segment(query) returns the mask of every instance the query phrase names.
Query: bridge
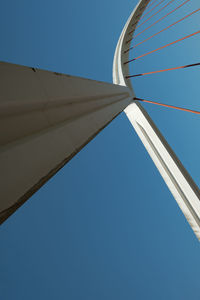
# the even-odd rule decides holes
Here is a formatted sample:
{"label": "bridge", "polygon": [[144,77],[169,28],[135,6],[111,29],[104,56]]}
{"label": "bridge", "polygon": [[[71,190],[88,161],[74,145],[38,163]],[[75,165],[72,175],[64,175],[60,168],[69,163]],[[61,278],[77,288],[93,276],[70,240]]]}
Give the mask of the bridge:
{"label": "bridge", "polygon": [[[1,168],[0,221],[3,222],[75,155],[108,124],[124,110],[127,116],[187,219],[199,240],[200,236],[199,228],[200,224],[200,193],[197,186],[141,104],[145,101],[155,103],[155,101],[136,97],[131,78],[178,69],[197,67],[198,62],[182,66],[175,66],[169,69],[137,74],[130,74],[129,65],[138,59],[196,35],[199,31],[193,32],[188,35],[154,50],[132,58],[131,54],[136,45],[130,46],[136,36],[134,31],[148,21],[152,16],[157,14],[173,1],[169,1],[165,6],[161,7],[162,1],[151,1],[140,0],[125,25],[116,48],[113,66],[113,84],[86,79],[58,73],[45,71],[29,67],[25,67],[2,62],[0,68],[0,72],[2,80],[1,99],[1,151],[0,156]],[[199,11],[195,10],[156,34],[168,29]],[[182,5],[187,5],[188,0],[178,4],[176,10]],[[194,111],[184,108],[187,111],[198,113]]]}

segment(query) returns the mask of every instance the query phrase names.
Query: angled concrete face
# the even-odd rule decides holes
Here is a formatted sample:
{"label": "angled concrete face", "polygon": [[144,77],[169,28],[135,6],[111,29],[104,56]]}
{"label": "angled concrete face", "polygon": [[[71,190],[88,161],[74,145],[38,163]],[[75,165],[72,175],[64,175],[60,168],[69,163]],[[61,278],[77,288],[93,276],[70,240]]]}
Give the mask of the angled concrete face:
{"label": "angled concrete face", "polygon": [[0,80],[2,84],[0,91],[0,179],[0,221],[1,223],[21,205],[50,178],[122,111],[131,103],[132,99],[128,88],[112,84],[85,79],[6,63],[0,63]]}
{"label": "angled concrete face", "polygon": [[[133,126],[156,166],[164,180],[174,197],[197,237],[200,241],[200,193],[199,189],[195,183],[158,129],[150,117],[142,106],[137,100],[132,103],[125,110],[126,115]],[[134,30],[140,17],[149,1],[150,0],[140,0],[130,16],[123,29],[116,48],[113,66],[113,83],[127,86],[132,92],[132,96],[134,99],[135,94],[130,80],[125,77],[129,74],[128,64],[124,65],[125,61],[129,60],[129,54],[124,52],[128,48],[126,41],[131,38],[129,32],[132,31],[132,35],[134,34]],[[132,24],[136,24],[133,27]]]}

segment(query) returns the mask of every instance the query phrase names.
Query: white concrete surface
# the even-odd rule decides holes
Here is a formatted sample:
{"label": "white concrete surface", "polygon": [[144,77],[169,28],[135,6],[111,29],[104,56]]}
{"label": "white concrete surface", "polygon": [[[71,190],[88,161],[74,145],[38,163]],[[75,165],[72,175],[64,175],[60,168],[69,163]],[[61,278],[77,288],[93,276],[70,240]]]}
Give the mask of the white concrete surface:
{"label": "white concrete surface", "polygon": [[[163,178],[174,197],[199,240],[200,240],[200,193],[199,189],[194,182],[173,151],[164,138],[150,117],[138,101],[133,101],[125,110],[126,115],[133,126]],[[139,20],[139,17],[136,21],[136,16],[140,15],[150,0],[140,0],[128,20],[123,29],[116,48],[113,66],[113,83],[128,87],[132,93],[132,97],[134,98],[135,94],[130,80],[125,78],[129,73],[128,64],[124,65],[123,63],[129,59],[129,54],[124,54],[124,52],[128,47],[125,42],[132,37],[127,33],[133,29],[132,24]]]}

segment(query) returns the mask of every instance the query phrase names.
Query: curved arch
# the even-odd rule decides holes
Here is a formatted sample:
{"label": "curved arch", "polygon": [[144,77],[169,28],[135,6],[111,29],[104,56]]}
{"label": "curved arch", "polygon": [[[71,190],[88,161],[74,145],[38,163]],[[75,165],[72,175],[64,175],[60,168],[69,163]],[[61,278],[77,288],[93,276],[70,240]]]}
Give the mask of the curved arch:
{"label": "curved arch", "polygon": [[[113,83],[117,84],[122,85],[128,86],[132,91],[134,93],[130,79],[126,79],[124,75],[129,75],[129,68],[128,64],[124,65],[123,66],[124,61],[128,61],[129,53],[124,53],[127,47],[126,46],[126,41],[130,39],[133,35],[136,28],[136,26],[140,19],[147,5],[150,1],[151,0],[140,0],[134,9],[127,21],[123,29],[118,42],[117,45],[114,57],[113,68]],[[131,36],[129,33],[131,30]]]}
{"label": "curved arch", "polygon": [[113,81],[115,84],[128,86],[133,97],[133,102],[124,111],[152,159],[157,168],[181,209],[196,235],[200,241],[200,193],[199,189],[189,174],[171,148],[141,104],[136,100],[134,100],[135,94],[130,80],[125,77],[130,74],[128,65],[123,62],[128,60],[129,52],[123,53],[126,49],[126,42],[130,36],[130,30],[133,36],[133,34],[137,24],[143,12],[150,1],[148,0],[140,0],[130,16],[121,33],[115,52],[113,66]]}

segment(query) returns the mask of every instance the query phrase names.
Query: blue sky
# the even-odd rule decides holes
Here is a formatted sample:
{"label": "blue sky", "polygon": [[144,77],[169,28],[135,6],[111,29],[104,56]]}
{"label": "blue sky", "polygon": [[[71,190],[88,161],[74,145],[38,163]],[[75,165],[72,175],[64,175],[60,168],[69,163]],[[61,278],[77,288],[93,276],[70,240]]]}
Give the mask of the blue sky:
{"label": "blue sky", "polygon": [[[3,300],[67,299],[124,300],[134,299],[141,300],[145,299],[178,300],[199,299],[200,287],[199,282],[200,272],[199,243],[125,115],[122,113],[10,218],[1,226],[0,233],[0,293]],[[26,0],[9,0],[0,2],[0,33],[1,39],[0,60],[103,81],[112,82],[112,62],[116,44],[123,26],[137,1],[104,1],[80,0],[74,1]],[[187,113],[143,104],[198,185],[200,181],[199,162],[200,142],[198,138],[200,122],[199,116]],[[135,78],[133,84],[137,97],[139,97],[200,110],[199,97],[200,87],[198,81],[200,69],[194,68]],[[130,70],[132,74],[199,62],[199,37],[197,36],[148,56],[131,64]],[[142,54],[198,30],[199,13],[140,46],[132,53],[132,57]],[[138,42],[177,20],[198,7],[199,0],[191,0],[189,3],[138,38]],[[149,24],[183,2],[176,0],[147,24]]]}

